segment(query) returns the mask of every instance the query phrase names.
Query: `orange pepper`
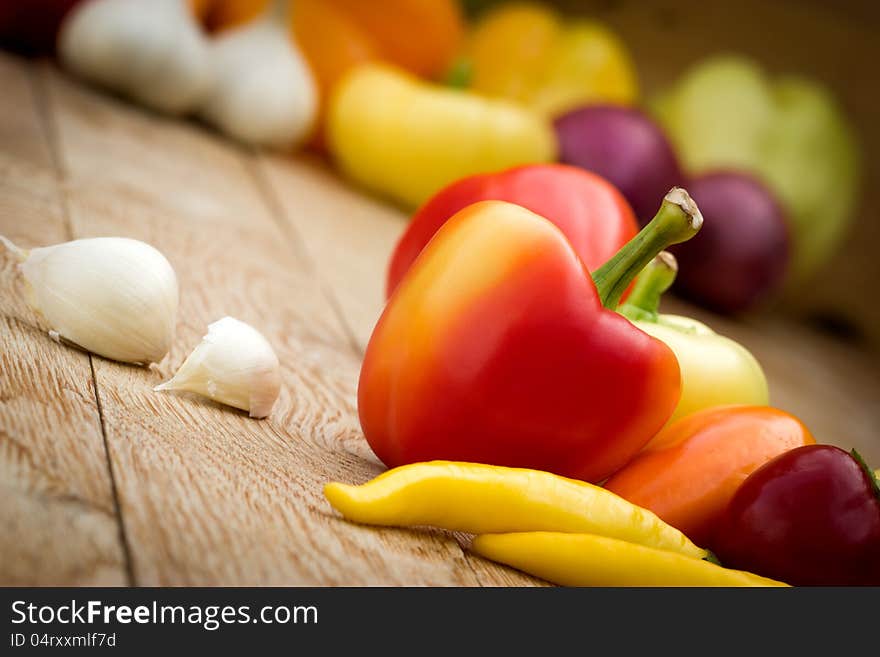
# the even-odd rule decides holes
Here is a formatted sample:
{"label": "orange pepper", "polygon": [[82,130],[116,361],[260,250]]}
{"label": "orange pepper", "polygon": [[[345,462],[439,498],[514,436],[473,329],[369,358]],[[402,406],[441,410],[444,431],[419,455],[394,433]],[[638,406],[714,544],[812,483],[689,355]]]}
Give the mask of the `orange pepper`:
{"label": "orange pepper", "polygon": [[291,27],[297,43],[306,57],[318,87],[319,93],[318,126],[313,133],[312,145],[321,149],[325,147],[323,126],[329,94],[336,83],[350,69],[357,64],[377,59],[379,55],[372,39],[362,28],[331,2],[324,0],[298,0],[294,5]]}
{"label": "orange pepper", "polygon": [[[384,0],[380,8],[374,3],[357,0],[295,0],[290,18],[290,28],[296,42],[306,58],[318,86],[320,96],[319,125],[323,125],[327,98],[334,85],[349,70],[359,64],[373,60],[384,60],[423,77],[436,77],[444,73],[456,52],[463,34],[463,19],[456,0]],[[264,11],[269,0],[190,0],[196,14],[210,31],[219,31],[248,22]],[[323,129],[316,129],[313,145],[323,146]]]}
{"label": "orange pepper", "polygon": [[374,38],[384,59],[422,77],[433,78],[443,74],[455,54],[463,35],[463,20],[458,3],[454,0],[384,0],[380,3],[365,2],[361,0],[323,0],[334,5],[347,14],[360,26]]}
{"label": "orange pepper", "polygon": [[[298,40],[309,30],[312,43],[320,41],[320,48],[312,51],[304,43],[300,44],[311,64],[316,68],[320,66],[320,57],[329,55],[338,59],[351,50],[348,39],[361,42],[356,46],[354,63],[361,61],[359,56],[365,46],[384,60],[423,77],[436,77],[444,73],[455,54],[463,37],[464,20],[456,0],[384,0],[380,5],[362,0],[296,0],[293,4],[292,23],[304,23],[299,30],[294,30]],[[220,31],[252,20],[266,8],[269,0],[190,0],[196,15],[201,17],[209,31]]]}
{"label": "orange pepper", "polygon": [[773,458],[793,448],[815,443],[813,436],[800,420],[780,410],[764,406],[722,406],[695,412],[667,426],[632,460],[607,480],[605,487],[627,500],[652,511],[665,521],[684,533],[697,544],[710,546],[714,531],[731,498],[748,475]]}
{"label": "orange pepper", "polygon": [[214,32],[245,23],[255,18],[264,11],[268,4],[269,0],[189,0],[195,14],[202,22],[209,31]]}
{"label": "orange pepper", "polygon": [[189,5],[193,14],[198,20],[202,22],[206,20],[208,15],[211,10],[215,0],[189,0]]}

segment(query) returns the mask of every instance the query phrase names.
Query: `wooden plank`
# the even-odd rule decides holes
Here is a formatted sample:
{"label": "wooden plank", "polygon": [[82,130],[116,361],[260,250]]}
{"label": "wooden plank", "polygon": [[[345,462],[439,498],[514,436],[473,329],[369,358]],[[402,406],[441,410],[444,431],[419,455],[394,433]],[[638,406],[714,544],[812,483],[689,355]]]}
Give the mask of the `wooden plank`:
{"label": "wooden plank", "polygon": [[[38,316],[26,305],[21,279],[11,258],[0,254],[0,409],[0,579],[1,585],[121,585],[127,583],[124,555],[88,355],[53,342],[41,327]],[[0,178],[0,232],[24,248],[66,241],[69,237],[44,124],[40,120],[27,68],[19,61],[4,55],[0,60]]]}
{"label": "wooden plank", "polygon": [[343,183],[326,162],[315,156],[306,154],[295,158],[267,154],[260,159],[260,167],[264,170],[286,220],[303,239],[321,276],[332,292],[360,348],[364,349],[383,306],[386,269],[393,247],[406,225],[408,215],[395,207],[366,195],[355,187]]}
{"label": "wooden plank", "polygon": [[[94,361],[124,524],[131,548],[136,583],[144,585],[335,584],[474,585],[479,582],[455,539],[448,534],[365,528],[345,522],[333,514],[320,492],[327,480],[364,481],[381,470],[358,429],[354,398],[359,357],[295,244],[273,220],[257,183],[247,173],[247,156],[220,140],[179,122],[168,121],[93,94],[47,68],[45,75],[58,125],[74,235],[116,234],[143,239],[162,249],[176,269],[181,285],[181,303],[175,345],[169,357],[154,369],[135,368],[99,359]],[[192,397],[153,393],[151,387],[169,375],[201,337],[208,323],[227,313],[251,323],[268,337],[283,364],[284,391],[270,418],[258,422],[237,411]]]}

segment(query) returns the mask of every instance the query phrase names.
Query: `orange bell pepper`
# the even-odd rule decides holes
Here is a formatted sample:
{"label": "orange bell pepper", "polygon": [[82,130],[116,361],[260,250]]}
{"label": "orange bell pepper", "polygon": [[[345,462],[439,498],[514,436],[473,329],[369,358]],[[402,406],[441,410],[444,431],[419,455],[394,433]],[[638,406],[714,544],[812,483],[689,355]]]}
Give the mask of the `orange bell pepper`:
{"label": "orange bell pepper", "polygon": [[189,0],[189,5],[194,16],[201,22],[206,21],[214,3],[214,0]]}
{"label": "orange bell pepper", "polygon": [[373,37],[384,59],[423,77],[436,78],[445,72],[458,47],[463,35],[463,21],[458,3],[454,0],[383,0],[380,10],[377,4],[360,0],[319,0],[337,7],[351,17],[352,21]]}
{"label": "orange bell pepper", "polygon": [[773,458],[791,449],[816,442],[809,430],[800,420],[778,409],[762,406],[723,406],[696,412],[669,425],[656,435],[640,454],[619,470],[605,484],[606,488],[633,503],[651,510],[666,522],[677,528],[698,544],[710,546],[715,529],[730,500],[748,475]]}

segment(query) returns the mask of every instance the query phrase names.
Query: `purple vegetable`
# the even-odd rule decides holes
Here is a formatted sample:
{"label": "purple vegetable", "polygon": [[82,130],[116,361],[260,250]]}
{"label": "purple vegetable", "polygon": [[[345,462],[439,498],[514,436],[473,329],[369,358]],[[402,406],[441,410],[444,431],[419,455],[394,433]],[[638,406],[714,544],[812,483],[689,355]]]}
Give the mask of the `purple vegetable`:
{"label": "purple vegetable", "polygon": [[679,272],[674,288],[680,295],[716,311],[731,313],[747,310],[765,298],[777,288],[785,275],[790,251],[790,239],[784,212],[769,190],[751,175],[727,171],[704,174],[688,182],[687,189],[704,216],[704,223],[699,233],[689,241],[671,248],[679,262]]}
{"label": "purple vegetable", "polygon": [[658,201],[674,186],[683,184],[684,177],[674,152],[662,129],[648,116],[636,109],[606,105],[592,105],[566,113],[555,120],[555,128],[560,148],[560,161],[584,168],[604,177],[619,189],[631,205],[641,224],[647,223],[656,212]]}

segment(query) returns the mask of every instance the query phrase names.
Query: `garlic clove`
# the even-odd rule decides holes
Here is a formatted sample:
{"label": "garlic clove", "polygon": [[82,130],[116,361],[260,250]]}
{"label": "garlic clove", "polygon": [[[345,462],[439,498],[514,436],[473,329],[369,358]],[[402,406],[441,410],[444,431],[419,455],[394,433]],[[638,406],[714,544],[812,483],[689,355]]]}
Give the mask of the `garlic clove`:
{"label": "garlic clove", "polygon": [[178,301],[178,287],[176,275],[171,265],[159,251],[146,243],[127,238],[109,237],[82,239],[27,251],[17,247],[4,237],[1,241],[20,262],[19,268],[26,282],[29,303],[45,320],[54,339],[67,341],[94,353],[114,360],[143,364],[160,361],[170,349],[174,331]]}
{"label": "garlic clove", "polygon": [[241,321],[227,316],[209,325],[207,333],[170,380],[155,387],[156,391],[177,390],[197,393],[227,405],[248,411],[251,417],[262,418],[268,415],[280,392],[281,381],[279,360],[268,341],[256,329]]}
{"label": "garlic clove", "polygon": [[187,0],[90,0],[78,4],[62,24],[58,39],[59,58],[64,66],[81,77],[128,96],[156,110],[177,114],[193,110],[205,99],[213,81],[214,71],[208,52],[208,41],[191,14]]}
{"label": "garlic clove", "polygon": [[204,119],[232,137],[249,144],[279,148],[295,146],[308,136],[316,117],[318,100],[315,82],[303,55],[291,38],[287,22],[288,1],[272,0],[272,4],[263,15],[243,26],[223,33],[212,41],[211,50],[217,73],[215,87],[199,112]]}

